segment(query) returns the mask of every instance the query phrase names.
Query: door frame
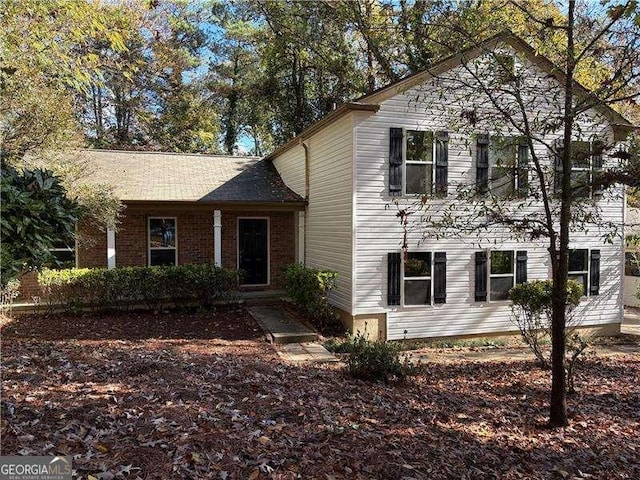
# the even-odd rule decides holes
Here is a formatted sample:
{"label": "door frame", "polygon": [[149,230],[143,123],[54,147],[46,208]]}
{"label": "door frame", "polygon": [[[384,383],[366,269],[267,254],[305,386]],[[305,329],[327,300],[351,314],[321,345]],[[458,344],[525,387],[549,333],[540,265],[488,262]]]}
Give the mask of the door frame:
{"label": "door frame", "polygon": [[237,217],[236,234],[236,266],[237,270],[240,270],[240,235],[239,228],[241,220],[266,220],[267,224],[267,283],[261,284],[241,284],[241,287],[269,287],[271,278],[270,275],[271,252],[270,237],[270,217],[266,216],[243,216],[241,217]]}

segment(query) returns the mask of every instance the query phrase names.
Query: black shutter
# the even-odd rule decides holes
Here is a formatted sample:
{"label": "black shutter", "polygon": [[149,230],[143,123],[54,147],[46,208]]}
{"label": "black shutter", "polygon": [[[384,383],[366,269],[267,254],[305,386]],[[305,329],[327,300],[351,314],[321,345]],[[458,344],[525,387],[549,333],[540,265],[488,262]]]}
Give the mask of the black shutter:
{"label": "black shutter", "polygon": [[439,304],[446,303],[446,252],[435,252],[434,257],[434,303]]}
{"label": "black shutter", "polygon": [[402,128],[390,128],[389,153],[389,191],[390,195],[400,195],[402,191],[402,170],[403,156],[402,152],[403,142],[403,132]]}
{"label": "black shutter", "polygon": [[[603,160],[604,144],[601,140],[592,141],[591,152],[592,178],[592,182],[599,180],[602,172],[603,166]],[[593,196],[596,200],[602,198],[602,187],[598,186],[593,186]]]}
{"label": "black shutter", "polygon": [[401,253],[397,252],[388,252],[388,292],[387,301],[388,305],[400,305],[401,289]]}
{"label": "black shutter", "polygon": [[435,182],[436,195],[443,196],[447,196],[448,176],[448,146],[449,136],[448,132],[439,131],[441,132],[436,132],[435,138],[436,142]]}
{"label": "black shutter", "polygon": [[517,181],[516,190],[518,195],[521,196],[526,197],[528,193],[529,185],[529,145],[523,141],[518,144],[517,159]]}
{"label": "black shutter", "polygon": [[600,259],[601,257],[600,250],[592,250],[590,260],[590,290],[590,295],[599,295],[600,281]]}
{"label": "black shutter", "polygon": [[477,147],[476,170],[476,183],[477,193],[482,194],[486,194],[488,190],[489,151],[489,136],[486,134],[482,134],[477,136]]}
{"label": "black shutter", "polygon": [[527,282],[527,260],[528,256],[526,251],[517,251],[516,254],[516,284],[519,284]]}
{"label": "black shutter", "polygon": [[487,301],[487,256],[486,252],[476,252],[475,257],[475,301]]}
{"label": "black shutter", "polygon": [[559,193],[562,187],[563,168],[563,164],[564,148],[562,139],[558,139],[555,143],[554,154],[554,188],[556,193]]}

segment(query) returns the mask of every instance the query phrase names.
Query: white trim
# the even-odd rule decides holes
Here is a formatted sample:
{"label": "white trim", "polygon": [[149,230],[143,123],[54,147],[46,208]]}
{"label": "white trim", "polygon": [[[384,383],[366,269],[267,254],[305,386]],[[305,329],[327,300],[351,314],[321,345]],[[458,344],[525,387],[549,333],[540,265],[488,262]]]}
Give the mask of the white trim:
{"label": "white trim", "polygon": [[116,266],[116,241],[115,232],[112,228],[108,228],[106,233],[107,237],[107,269],[114,269]]}
{"label": "white trim", "polygon": [[213,228],[214,240],[214,264],[219,267],[223,266],[222,265],[222,235],[221,210],[214,210],[214,224]]}
{"label": "white trim", "polygon": [[306,216],[304,211],[297,211],[296,214],[296,241],[297,239],[296,259],[297,263],[304,265],[305,263],[305,236],[306,220]]}
{"label": "white trim", "polygon": [[270,286],[271,274],[270,266],[271,260],[270,224],[270,217],[250,216],[252,217],[237,217],[236,240],[236,250],[237,270],[240,270],[240,254],[239,245],[240,239],[239,230],[240,220],[267,220],[267,283],[263,284],[241,284],[242,287],[265,287]]}
{"label": "white trim", "polygon": [[[567,272],[567,279],[570,280],[569,276],[574,275],[586,275],[584,288],[586,292],[581,296],[586,297],[591,297],[591,260],[592,250],[596,250],[598,249],[585,248],[581,248],[569,248],[569,259],[572,251],[586,251],[586,270],[569,270],[569,265]],[[623,283],[624,275],[621,279],[621,283]],[[623,269],[625,263],[623,260]]]}
{"label": "white trim", "polygon": [[151,267],[151,251],[152,249],[150,245],[150,221],[153,219],[173,219],[175,226],[175,247],[154,247],[153,250],[175,250],[175,259],[174,266],[178,266],[178,226],[177,217],[165,216],[148,216],[147,219],[147,265]]}
{"label": "white trim", "polygon": [[[512,278],[512,289],[516,284],[517,255],[517,251],[512,249],[487,249],[487,298],[486,303],[501,303],[510,302],[510,299],[502,300],[491,300],[491,278]],[[508,274],[491,274],[491,252],[512,252],[512,273]]]}
{"label": "white trim", "polygon": [[[411,277],[405,278],[405,254],[401,252],[401,306],[404,309],[411,309],[428,307],[432,307],[434,304],[434,267],[435,251],[431,250],[415,250],[407,252],[407,255],[413,253],[430,253],[430,277],[423,276],[421,277]],[[405,280],[430,280],[430,302],[423,304],[413,304],[405,305]]]}
{"label": "white trim", "polygon": [[[431,130],[420,130],[409,128],[403,128],[402,155],[402,196],[407,197],[414,197],[424,195],[433,195],[435,191],[435,171],[436,149],[436,132]],[[407,160],[407,131],[430,133],[431,135],[432,150],[431,155],[431,161],[423,161]],[[413,193],[406,193],[407,186],[406,171],[407,164],[414,165],[418,165],[431,166],[431,192]]]}

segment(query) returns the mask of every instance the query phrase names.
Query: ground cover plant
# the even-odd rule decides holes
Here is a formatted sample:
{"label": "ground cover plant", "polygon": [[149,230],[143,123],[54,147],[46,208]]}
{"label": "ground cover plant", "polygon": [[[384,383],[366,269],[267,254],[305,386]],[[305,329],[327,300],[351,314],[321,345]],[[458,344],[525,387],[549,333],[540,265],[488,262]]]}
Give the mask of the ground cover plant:
{"label": "ground cover plant", "polygon": [[242,308],[235,307],[215,313],[139,313],[46,317],[42,316],[20,317],[2,326],[2,454],[72,454],[79,478],[203,478],[256,479],[263,478],[448,479],[453,478],[484,479],[640,478],[639,437],[640,364],[637,355],[592,358],[578,374],[579,393],[568,398],[571,426],[553,431],[546,428],[549,374],[530,361],[462,362],[454,356],[451,362],[426,364],[411,382],[391,385],[352,380],[341,365],[288,365],[263,338],[263,333]]}

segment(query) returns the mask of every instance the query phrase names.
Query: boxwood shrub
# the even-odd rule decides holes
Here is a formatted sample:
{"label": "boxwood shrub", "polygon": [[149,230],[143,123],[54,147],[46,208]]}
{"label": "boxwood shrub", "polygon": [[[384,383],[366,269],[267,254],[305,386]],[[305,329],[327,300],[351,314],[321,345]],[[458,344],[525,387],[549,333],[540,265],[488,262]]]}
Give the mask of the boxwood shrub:
{"label": "boxwood shrub", "polygon": [[305,267],[297,263],[286,266],[284,271],[285,285],[288,294],[309,316],[314,325],[324,334],[335,334],[344,332],[344,328],[338,314],[329,303],[329,294],[335,287],[338,276],[337,272]]}
{"label": "boxwood shrub", "polygon": [[50,307],[63,307],[66,312],[76,312],[83,308],[98,310],[110,308],[127,309],[142,305],[151,310],[166,305],[178,307],[192,305],[208,308],[217,302],[234,300],[237,294],[238,271],[218,267],[212,264],[195,264],[172,267],[121,267],[109,270],[98,268],[66,269],[62,270],[44,269],[39,273],[38,278]]}

